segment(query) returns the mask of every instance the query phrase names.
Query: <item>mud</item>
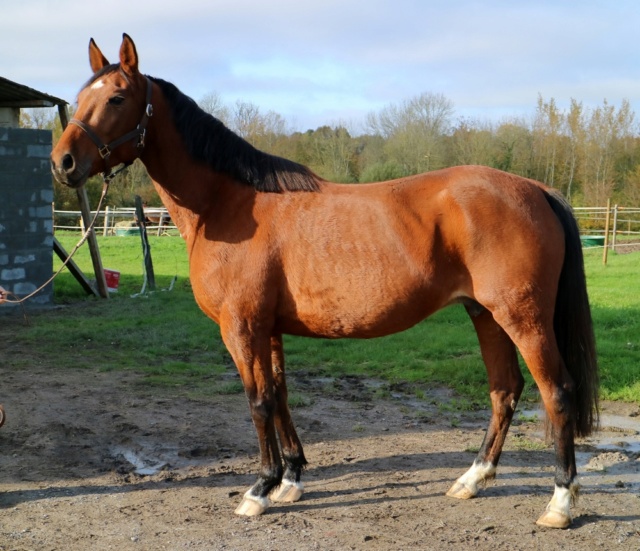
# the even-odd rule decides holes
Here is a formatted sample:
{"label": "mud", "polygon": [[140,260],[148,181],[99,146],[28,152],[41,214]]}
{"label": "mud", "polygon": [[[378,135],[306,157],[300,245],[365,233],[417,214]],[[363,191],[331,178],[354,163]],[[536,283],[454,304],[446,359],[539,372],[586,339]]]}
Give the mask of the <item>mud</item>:
{"label": "mud", "polygon": [[640,408],[636,405],[604,404],[604,431],[577,445],[583,489],[571,530],[542,529],[534,524],[552,495],[554,457],[532,412],[525,412],[511,429],[496,480],[477,499],[458,501],[444,496],[453,481],[469,467],[484,435],[489,412],[459,412],[452,409],[448,392],[426,389],[424,399],[414,399],[407,388],[393,389],[389,398],[377,398],[380,382],[351,378],[321,380],[298,374],[290,381],[311,403],[293,411],[310,465],[304,476],[305,496],[296,504],[276,504],[259,518],[240,518],[233,513],[244,491],[253,483],[258,466],[256,440],[244,395],[218,395],[205,398],[188,398],[181,389],[164,390],[148,386],[141,375],[55,366],[39,358],[29,370],[0,369],[2,384],[0,399],[7,412],[7,422],[0,432],[0,550],[157,550],[200,549],[254,550],[547,549],[640,549]]}

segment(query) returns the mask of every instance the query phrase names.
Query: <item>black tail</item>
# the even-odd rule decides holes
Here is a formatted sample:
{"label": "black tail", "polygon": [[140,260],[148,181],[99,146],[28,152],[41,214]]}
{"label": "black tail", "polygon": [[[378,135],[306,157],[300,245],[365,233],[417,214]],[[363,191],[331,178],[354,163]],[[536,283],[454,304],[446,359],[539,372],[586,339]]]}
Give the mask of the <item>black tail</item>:
{"label": "black tail", "polygon": [[577,436],[585,436],[597,429],[599,416],[598,399],[599,376],[591,314],[587,292],[582,249],[578,226],[570,205],[560,193],[549,190],[546,195],[548,202],[563,226],[565,237],[565,258],[561,273],[556,301],[554,320],[554,328],[559,349],[566,366],[575,384],[574,402],[575,408],[575,431]]}

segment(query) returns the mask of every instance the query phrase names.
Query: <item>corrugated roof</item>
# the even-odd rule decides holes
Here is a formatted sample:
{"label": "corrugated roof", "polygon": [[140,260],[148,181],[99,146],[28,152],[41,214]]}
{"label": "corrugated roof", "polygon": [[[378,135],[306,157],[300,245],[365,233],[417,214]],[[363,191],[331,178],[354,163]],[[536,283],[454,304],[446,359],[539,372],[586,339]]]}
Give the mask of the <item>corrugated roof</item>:
{"label": "corrugated roof", "polygon": [[34,107],[52,107],[58,105],[67,105],[66,101],[61,99],[14,82],[0,76],[0,107],[19,107],[23,108]]}

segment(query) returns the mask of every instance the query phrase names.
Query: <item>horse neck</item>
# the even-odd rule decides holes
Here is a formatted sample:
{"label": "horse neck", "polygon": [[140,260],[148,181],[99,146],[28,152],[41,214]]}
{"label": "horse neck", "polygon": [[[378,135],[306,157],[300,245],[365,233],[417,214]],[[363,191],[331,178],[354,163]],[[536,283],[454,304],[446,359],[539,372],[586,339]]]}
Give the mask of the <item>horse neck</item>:
{"label": "horse neck", "polygon": [[228,178],[215,172],[205,164],[194,161],[186,149],[179,134],[174,125],[167,106],[163,98],[154,101],[154,113],[147,130],[147,141],[141,158],[164,204],[181,234],[189,245],[197,233],[197,228],[204,223],[204,215],[210,216],[214,214],[229,193],[229,185]]}

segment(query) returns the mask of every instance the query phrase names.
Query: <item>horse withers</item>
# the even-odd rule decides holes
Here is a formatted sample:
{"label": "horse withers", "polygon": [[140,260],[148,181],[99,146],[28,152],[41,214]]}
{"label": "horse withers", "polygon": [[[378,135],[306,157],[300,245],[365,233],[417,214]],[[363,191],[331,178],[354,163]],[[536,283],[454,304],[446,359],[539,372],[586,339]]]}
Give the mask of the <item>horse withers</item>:
{"label": "horse withers", "polygon": [[519,350],[538,387],[551,426],[556,455],[555,492],[538,524],[562,528],[571,524],[570,504],[578,489],[573,438],[590,433],[597,423],[597,362],[578,229],[570,207],[558,192],[534,181],[486,167],[462,166],[376,184],[344,185],[327,182],[300,164],[259,151],[202,110],[171,83],[141,74],[134,42],[124,34],[118,63],[111,64],[91,39],[88,54],[93,74],[79,93],[77,112],[51,154],[52,172],[60,182],[77,189],[92,175],[140,158],[187,245],[194,296],[201,309],[216,323],[241,376],[258,437],[261,465],[257,482],[247,491],[235,512],[241,515],[261,515],[272,501],[297,501],[304,493],[300,475],[307,462],[288,407],[282,334],[329,338],[370,338],[405,330],[447,305],[462,302],[476,328],[489,382],[492,413],[485,439],[471,468],[454,483],[447,495],[464,499],[476,496],[482,482],[495,476],[503,444],[524,384],[515,349]]}

